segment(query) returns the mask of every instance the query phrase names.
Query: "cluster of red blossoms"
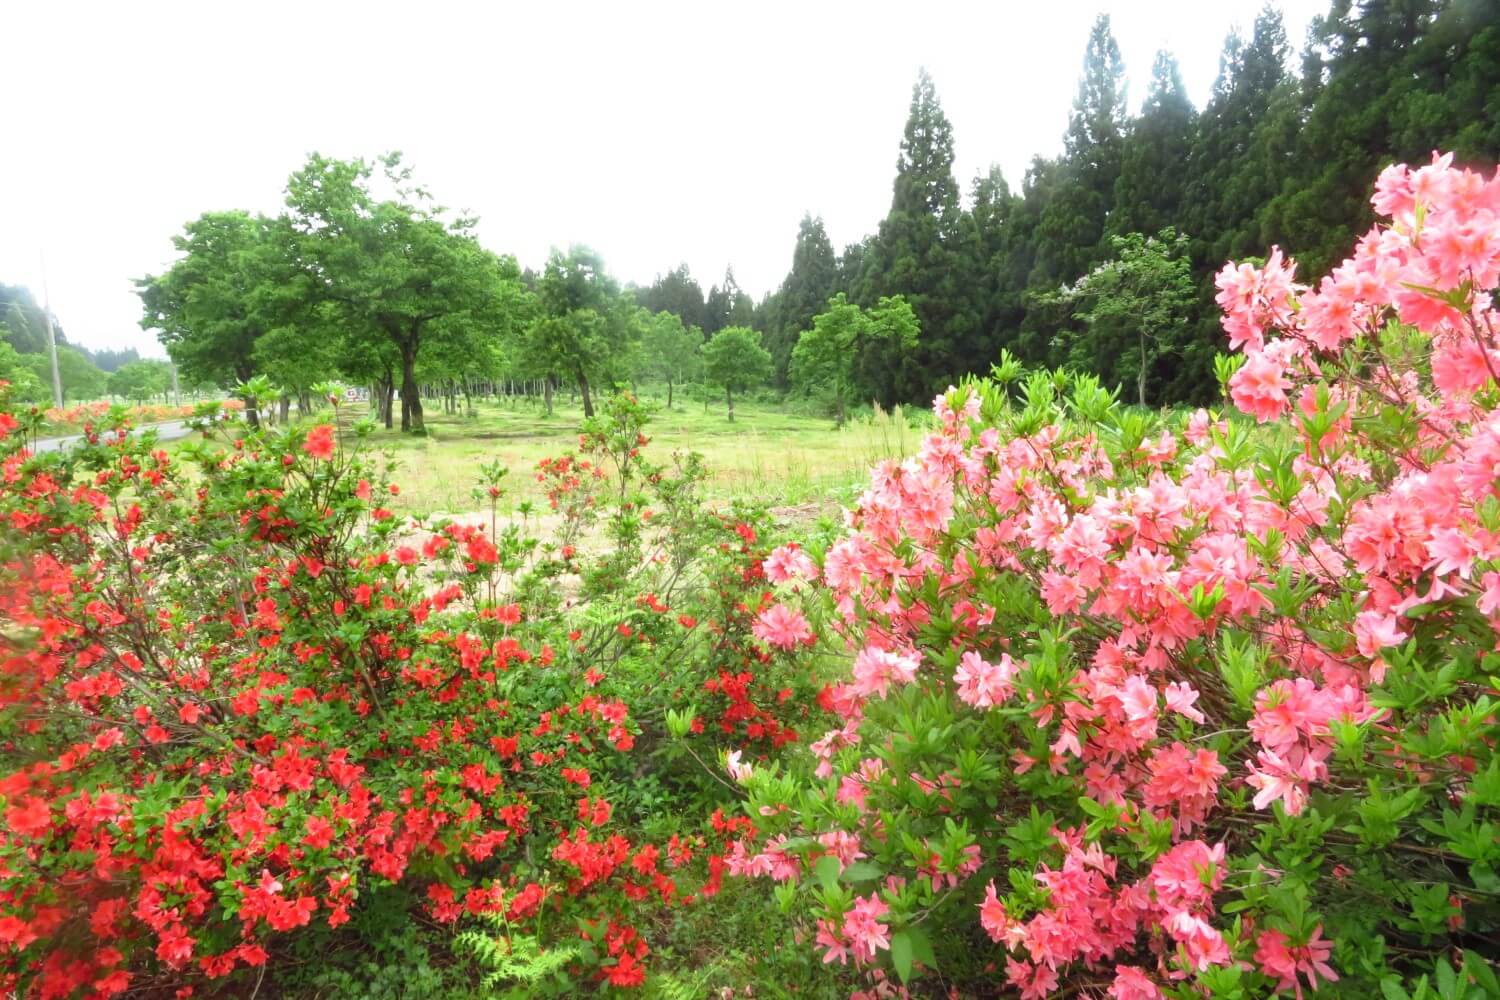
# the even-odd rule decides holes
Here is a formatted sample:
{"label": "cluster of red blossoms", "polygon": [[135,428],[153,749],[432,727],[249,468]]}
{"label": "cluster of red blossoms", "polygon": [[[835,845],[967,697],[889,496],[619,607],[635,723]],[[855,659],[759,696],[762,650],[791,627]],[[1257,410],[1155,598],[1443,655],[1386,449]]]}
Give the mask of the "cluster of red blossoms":
{"label": "cluster of red blossoms", "polygon": [[[502,540],[472,525],[440,525],[419,544],[373,498],[390,491],[332,424],[244,437],[206,455],[192,474],[148,441],[114,426],[66,456],[32,454],[21,445],[33,415],[0,413],[0,725],[8,736],[0,754],[0,989],[37,997],[108,996],[135,989],[215,993],[321,939],[356,918],[363,899],[379,891],[442,923],[492,913],[536,927],[543,944],[572,941],[591,926],[606,927],[597,966],[568,971],[622,986],[641,985],[650,948],[641,926],[658,909],[690,905],[718,891],[726,834],[689,819],[662,841],[641,836],[619,804],[630,801],[642,725],[631,705],[642,695],[619,665],[689,644],[713,690],[727,696],[723,736],[793,740],[772,699],[762,708],[745,674],[721,682],[719,666],[764,656],[749,635],[746,599],[764,553],[748,525],[715,558],[707,598],[647,584],[606,624],[575,625],[557,599],[535,614],[509,595]],[[598,473],[597,464],[569,457],[543,465],[561,507]],[[706,689],[688,674],[663,698],[692,699]]]}

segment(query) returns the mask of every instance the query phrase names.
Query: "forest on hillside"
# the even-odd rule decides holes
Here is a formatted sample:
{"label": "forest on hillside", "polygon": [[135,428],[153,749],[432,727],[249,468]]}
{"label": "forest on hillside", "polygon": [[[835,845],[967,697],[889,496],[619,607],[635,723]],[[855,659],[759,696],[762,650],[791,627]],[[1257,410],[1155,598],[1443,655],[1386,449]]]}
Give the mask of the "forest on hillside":
{"label": "forest on hillside", "polygon": [[[145,398],[162,393],[170,386],[170,372],[165,362],[141,359],[135,348],[94,350],[70,343],[62,326],[54,320],[52,336],[57,346],[58,381],[64,401],[88,400],[118,389],[118,395],[131,398]],[[32,402],[50,398],[52,375],[47,336],[47,313],[26,287],[0,284],[0,378],[9,382],[18,395]]]}

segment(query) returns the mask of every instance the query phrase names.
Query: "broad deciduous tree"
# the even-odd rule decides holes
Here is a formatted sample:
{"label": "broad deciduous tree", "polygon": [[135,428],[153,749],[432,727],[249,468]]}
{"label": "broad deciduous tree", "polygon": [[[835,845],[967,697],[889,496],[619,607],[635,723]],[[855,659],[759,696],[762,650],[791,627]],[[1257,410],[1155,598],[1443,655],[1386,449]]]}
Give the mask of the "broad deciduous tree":
{"label": "broad deciduous tree", "polygon": [[668,394],[666,407],[672,408],[674,387],[701,373],[703,362],[702,356],[703,338],[699,330],[685,326],[680,317],[668,312],[658,312],[641,318],[643,334],[641,355],[644,374],[666,382]]}
{"label": "broad deciduous tree", "polygon": [[363,160],[342,161],[315,154],[287,183],[287,205],[296,240],[299,267],[312,278],[318,297],[335,305],[338,319],[355,339],[390,343],[399,364],[402,431],[425,432],[416,363],[424,344],[441,339],[461,338],[495,320],[515,298],[514,276],[506,273],[496,255],[480,246],[472,234],[475,219],[450,216],[411,180],[411,173],[394,152],[373,163]]}
{"label": "broad deciduous tree", "polygon": [[909,305],[901,296],[882,298],[872,310],[863,310],[840,293],[828,303],[828,308],[813,319],[811,328],[803,332],[792,354],[790,372],[792,385],[802,392],[826,394],[833,406],[837,424],[844,424],[847,406],[857,394],[889,404],[891,400],[882,393],[891,386],[890,372],[900,369],[903,360],[918,343],[919,324]]}
{"label": "broad deciduous tree", "polygon": [[[294,268],[275,232],[276,220],[239,211],[206,213],[186,225],[172,243],[182,256],[167,271],[135,282],[145,311],[140,326],[155,332],[185,377],[227,385],[248,381],[260,372],[255,359],[257,341],[278,322],[278,311],[294,284]],[[253,426],[259,419],[253,400],[247,399],[246,416]]]}
{"label": "broad deciduous tree", "polygon": [[727,327],[715,335],[703,348],[705,378],[709,383],[725,389],[729,420],[734,420],[734,394],[762,385],[771,377],[773,360],[762,344],[760,334],[748,327]]}

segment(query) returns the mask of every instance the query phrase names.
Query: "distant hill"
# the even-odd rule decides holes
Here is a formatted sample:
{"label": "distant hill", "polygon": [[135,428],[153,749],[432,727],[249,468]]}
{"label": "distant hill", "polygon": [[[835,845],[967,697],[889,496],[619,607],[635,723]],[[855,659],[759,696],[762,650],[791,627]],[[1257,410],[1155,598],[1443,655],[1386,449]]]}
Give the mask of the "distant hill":
{"label": "distant hill", "polygon": [[[0,339],[4,339],[20,354],[43,354],[47,348],[45,315],[28,288],[0,283]],[[140,359],[136,349],[92,351],[79,345],[71,345],[61,326],[54,317],[54,334],[58,346],[72,346],[102,372],[113,373],[126,363]]]}

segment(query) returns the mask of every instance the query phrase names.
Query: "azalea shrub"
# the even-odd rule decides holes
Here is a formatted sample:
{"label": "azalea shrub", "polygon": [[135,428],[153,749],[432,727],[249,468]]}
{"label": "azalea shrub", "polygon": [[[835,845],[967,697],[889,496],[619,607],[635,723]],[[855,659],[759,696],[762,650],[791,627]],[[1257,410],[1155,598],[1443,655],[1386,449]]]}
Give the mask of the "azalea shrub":
{"label": "azalea shrub", "polygon": [[828,724],[811,677],[772,653],[753,631],[771,596],[763,568],[778,531],[763,510],[718,507],[702,497],[702,464],[686,455],[660,466],[646,460],[645,409],[622,396],[584,429],[578,451],[540,464],[553,509],[501,514],[505,469],[486,466],[472,517],[414,523],[383,506],[399,489],[367,442],[372,427],[350,421],[251,432],[237,421],[204,421],[211,438],[168,452],[114,411],[67,454],[34,454],[25,447],[43,416],[0,406],[0,844],[0,991],[41,998],[120,995],[245,996],[258,989],[350,994],[353,982],[328,961],[355,943],[376,961],[410,971],[400,995],[433,978],[451,996],[454,983],[411,957],[427,952],[416,931],[462,940],[487,963],[486,988],[525,983],[525,995],[642,987],[663,942],[690,961],[693,944],[669,937],[720,890],[728,845],[749,829],[719,761],[730,752],[755,762]]}
{"label": "azalea shrub", "polygon": [[[111,412],[117,410],[125,413],[132,424],[139,425],[175,420],[184,420],[195,416],[199,404],[126,404],[103,401],[94,401],[60,409],[35,407],[46,418],[40,428],[42,435],[88,433],[96,426],[103,426],[110,418]],[[228,397],[216,404],[223,413],[238,413],[244,411],[244,400]]]}
{"label": "azalea shrub", "polygon": [[840,720],[783,762],[731,762],[756,831],[734,844],[727,863],[737,877],[770,880],[808,950],[864,976],[863,994],[1108,995],[1122,1000],[1297,994],[1470,997],[1500,995],[1493,963],[1500,950],[1500,434],[1500,318],[1489,294],[1500,281],[1500,183],[1440,159],[1418,170],[1396,165],[1379,175],[1373,202],[1382,219],[1340,267],[1306,287],[1285,255],[1225,267],[1217,282],[1230,349],[1218,372],[1238,413],[1153,414],[1122,406],[1092,378],[1020,371],[1013,361],[936,399],[938,428],[909,460],[880,467],[841,531],[766,560],[778,600],[758,617],[761,632],[780,658],[842,672],[825,698]]}

